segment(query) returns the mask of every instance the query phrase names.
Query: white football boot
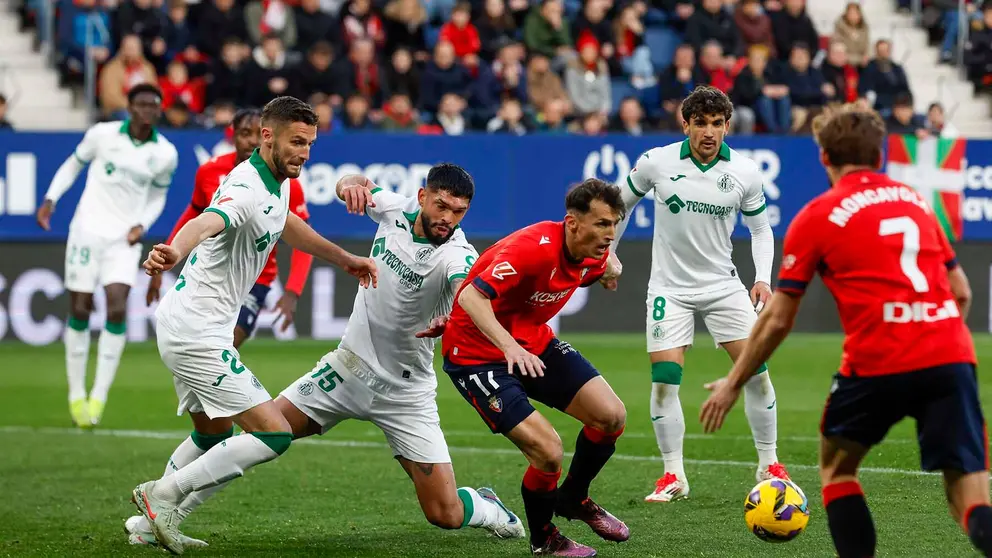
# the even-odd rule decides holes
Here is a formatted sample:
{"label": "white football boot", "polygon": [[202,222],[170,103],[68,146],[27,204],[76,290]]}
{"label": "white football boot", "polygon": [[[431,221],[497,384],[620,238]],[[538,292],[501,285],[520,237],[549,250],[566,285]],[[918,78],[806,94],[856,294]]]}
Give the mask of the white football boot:
{"label": "white football boot", "polygon": [[132,492],[131,500],[142,514],[148,521],[155,538],[162,547],[174,554],[181,555],[184,549],[178,529],[180,521],[175,504],[153,497],[153,489],[156,481],[148,481],[136,487]]}
{"label": "white football boot", "polygon": [[[129,518],[125,521],[124,530],[128,537],[129,543],[133,545],[145,545],[157,547],[158,543],[154,535],[148,527],[147,521],[143,516],[137,515]],[[180,533],[180,538],[183,546],[187,548],[198,547],[205,547],[209,544],[202,540],[193,538]]]}
{"label": "white football boot", "polygon": [[492,489],[483,487],[475,490],[481,497],[495,504],[500,511],[498,520],[491,526],[485,526],[489,531],[497,537],[505,539],[522,538],[525,536],[525,529],[519,518],[505,506]]}
{"label": "white football boot", "polygon": [[688,499],[690,489],[688,482],[684,479],[679,479],[674,473],[665,473],[665,475],[656,481],[656,486],[653,492],[644,498],[644,502],[660,503]]}

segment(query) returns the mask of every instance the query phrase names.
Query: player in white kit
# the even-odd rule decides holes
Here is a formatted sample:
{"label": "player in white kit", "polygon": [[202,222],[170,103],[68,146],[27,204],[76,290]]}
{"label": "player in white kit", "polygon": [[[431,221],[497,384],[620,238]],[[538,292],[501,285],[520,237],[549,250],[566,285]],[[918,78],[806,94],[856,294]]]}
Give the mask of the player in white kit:
{"label": "player in white kit", "polygon": [[[652,192],[655,206],[652,270],[648,286],[646,332],[652,379],[650,407],[651,418],[664,462],[665,472],[645,501],[666,502],[688,497],[689,487],[683,466],[684,417],[679,396],[686,350],[693,344],[695,314],[701,315],[711,336],[735,361],[741,353],[762,305],[771,297],[770,278],[774,252],[772,231],[767,216],[762,180],[757,164],[723,143],[734,107],[728,98],[716,88],[701,85],[683,103],[681,108],[687,140],[644,152],[622,186],[628,217],[641,198]],[[745,385],[746,412],[759,457],[756,478],[789,478],[785,467],[778,462],[775,394],[765,365],[762,371]],[[751,233],[753,258],[756,272],[750,295],[742,283],[731,257],[731,236],[739,211]],[[620,225],[615,246],[629,222],[629,217]]]}
{"label": "player in white kit", "polygon": [[[154,128],[161,115],[161,93],[155,86],[141,83],[128,92],[129,120],[99,123],[90,128],[74,151],[57,170],[37,214],[38,225],[47,230],[59,199],[69,190],[82,170],[89,165],[84,189],[70,224],[65,257],[65,286],[70,298],[70,312],[64,335],[70,410],[73,422],[79,427],[86,428],[99,424],[126,342],[126,311],[128,295],[137,274],[143,251],[139,241],[161,214],[178,160],[176,148]],[[94,383],[87,398],[86,381],[90,340],[89,319],[93,308],[93,293],[101,286],[106,294],[106,320],[98,340],[98,357]]]}
{"label": "player in white kit", "polygon": [[[383,431],[394,455],[411,478],[427,521],[442,528],[482,527],[503,538],[523,537],[524,527],[515,514],[506,508],[491,489],[457,488],[435,401],[437,383],[433,367],[434,337],[441,335],[458,288],[478,255],[459,227],[474,194],[474,181],[464,169],[452,164],[440,164],[430,169],[425,187],[409,198],[377,187],[363,176],[351,175],[340,178],[336,191],[351,213],[366,214],[379,225],[370,252],[380,269],[379,286],[373,291],[359,290],[345,333],[337,349],[323,356],[312,369],[284,390],[274,402],[298,438],[323,434],[346,419],[370,421]],[[181,520],[223,485],[194,494],[178,508]],[[129,526],[133,532],[145,528],[132,518]],[[202,543],[190,538],[190,544]]]}
{"label": "player in white kit", "polygon": [[[309,105],[293,97],[278,97],[266,105],[261,116],[262,146],[232,171],[218,189],[209,207],[180,230],[170,245],[156,244],[143,265],[150,276],[168,270],[189,256],[174,286],[168,290],[157,310],[157,340],[161,358],[172,373],[179,401],[178,414],[189,412],[195,431],[173,452],[162,478],[140,484],[132,491],[132,500],[149,523],[156,540],[169,551],[181,555],[186,541],[178,531],[181,519],[177,507],[191,494],[235,479],[254,466],[274,459],[286,451],[292,440],[291,427],[233,346],[233,331],[241,305],[280,237],[292,247],[327,260],[359,278],[364,287],[377,284],[377,269],[372,259],[356,257],[320,236],[297,216],[289,212],[289,179],[298,177],[316,137],[317,116]],[[233,437],[233,424],[238,424],[246,435]]]}

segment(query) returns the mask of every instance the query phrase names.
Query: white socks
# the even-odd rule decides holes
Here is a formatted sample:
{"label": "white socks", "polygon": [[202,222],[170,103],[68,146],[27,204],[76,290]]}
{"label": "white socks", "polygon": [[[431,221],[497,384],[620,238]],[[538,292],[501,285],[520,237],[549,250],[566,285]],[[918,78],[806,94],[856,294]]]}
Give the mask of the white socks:
{"label": "white socks", "polygon": [[685,421],[679,397],[679,385],[674,385],[654,382],[652,386],[650,409],[652,424],[654,428],[657,442],[663,458],[666,473],[674,473],[681,481],[686,479],[683,465],[683,445],[685,433]]}
{"label": "white socks", "polygon": [[464,516],[462,527],[486,527],[494,525],[499,521],[501,510],[496,504],[480,496],[475,489],[467,487],[462,487],[457,490],[458,497],[462,500],[464,508]]}
{"label": "white socks", "polygon": [[764,469],[770,464],[778,462],[776,450],[777,434],[777,421],[776,398],[774,389],[767,371],[751,378],[744,386],[744,395],[745,411],[753,436],[759,459],[759,469]]}
{"label": "white socks", "polygon": [[101,331],[98,341],[98,359],[94,384],[89,397],[106,403],[108,393],[117,371],[121,357],[127,341],[126,334],[122,331],[118,333],[109,331],[114,324],[107,323],[108,328]]}
{"label": "white socks", "polygon": [[69,391],[69,402],[86,398],[86,391],[85,384],[91,334],[88,328],[88,322],[80,322],[71,318],[64,333],[66,369]]}

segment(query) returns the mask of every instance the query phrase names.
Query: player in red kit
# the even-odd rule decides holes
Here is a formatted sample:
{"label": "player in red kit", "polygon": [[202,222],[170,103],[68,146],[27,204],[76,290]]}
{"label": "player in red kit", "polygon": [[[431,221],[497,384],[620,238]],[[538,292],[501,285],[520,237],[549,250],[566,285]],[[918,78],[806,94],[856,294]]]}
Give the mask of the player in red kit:
{"label": "player in red kit", "polygon": [[[171,243],[172,239],[186,223],[200,214],[209,205],[215,192],[223,180],[238,164],[248,159],[261,142],[260,111],[253,109],[245,109],[238,112],[232,122],[235,148],[234,152],[216,157],[205,163],[197,170],[191,202],[176,224],[166,243]],[[279,276],[275,250],[273,250],[264,268],[243,304],[234,333],[234,347],[238,349],[254,330],[258,314],[263,305],[272,283]],[[282,319],[282,330],[286,329],[293,321],[297,303],[307,279],[313,259],[311,255],[294,249],[291,256],[290,273],[284,288],[284,293],[275,306]],[[310,220],[302,187],[298,179],[290,179],[290,211],[305,221]],[[163,276],[155,275],[149,283],[146,300],[149,305],[158,298]]]}
{"label": "player in red kit", "polygon": [[922,470],[942,470],[951,513],[984,556],[992,556],[992,509],[989,494],[987,439],[978,392],[974,346],[965,322],[971,298],[970,286],[928,202],[914,190],[879,173],[885,129],[878,114],[851,106],[818,118],[813,130],[833,188],[810,202],[797,216],[786,233],[777,291],[758,319],[749,342],[727,378],[707,386],[714,390],[700,412],[707,432],[718,430],[745,383],[788,335],[807,285],[817,271],[835,299],[845,333],[843,355],[821,420],[820,477],[830,530],[839,558],[875,556],[876,538],[873,522],[857,477],[859,465],[872,447],[882,441],[891,427],[907,416],[916,420]]}
{"label": "player in red kit", "polygon": [[[557,339],[546,322],[559,312],[576,289],[601,282],[615,289],[613,278],[606,276],[608,249],[624,211],[619,188],[592,178],[570,190],[565,201],[567,214],[563,222],[543,222],[519,230],[490,247],[475,262],[460,289],[442,339],[444,369],[464,398],[473,406],[493,432],[503,434],[517,445],[530,462],[521,489],[534,554],[550,556],[595,556],[595,550],[564,537],[552,523],[553,515],[585,521],[603,539],[620,542],[630,538],[627,526],[589,499],[589,485],[615,451],[615,444],[625,426],[626,413],[623,404],[597,370],[569,344]],[[528,399],[533,399],[571,415],[583,423],[568,475],[558,488],[563,456],[561,440],[549,421],[535,410]]]}

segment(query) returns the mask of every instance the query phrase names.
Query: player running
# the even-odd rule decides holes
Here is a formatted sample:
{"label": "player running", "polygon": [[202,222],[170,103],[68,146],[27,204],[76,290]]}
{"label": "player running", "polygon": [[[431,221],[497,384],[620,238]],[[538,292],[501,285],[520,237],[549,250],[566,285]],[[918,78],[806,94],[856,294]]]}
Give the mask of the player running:
{"label": "player running", "polygon": [[[687,498],[690,490],[683,464],[685,424],[679,393],[687,349],[693,344],[695,315],[700,314],[714,341],[737,361],[755,322],[756,314],[771,296],[770,280],[774,251],[773,235],[767,216],[761,176],[755,163],[723,143],[734,108],[726,95],[714,88],[701,85],[681,105],[686,140],[647,151],[639,159],[621,191],[627,216],[646,193],[653,192],[655,207],[652,266],[647,295],[647,348],[651,364],[652,388],[650,402],[651,419],[664,463],[664,475],[656,481],[654,490],[644,498],[646,502],[668,502]],[[776,455],[777,417],[775,392],[764,364],[759,373],[745,385],[745,410],[758,454],[757,480],[789,477]],[[731,258],[731,237],[739,210],[751,233],[752,254],[756,271],[750,297]],[[630,220],[620,223],[614,250]]]}
{"label": "player running", "polygon": [[[70,411],[73,422],[82,429],[99,424],[126,342],[127,299],[137,274],[142,252],[140,240],[161,214],[178,160],[176,148],[154,128],[161,115],[161,92],[153,85],[139,84],[128,91],[129,120],[99,123],[90,128],[74,151],[57,170],[36,216],[38,224],[47,231],[58,200],[71,188],[80,172],[89,164],[84,190],[71,220],[66,246],[65,285],[70,301],[69,319],[64,334]],[[93,296],[97,287],[103,287],[106,299],[105,325],[98,338],[98,355],[95,379],[88,397],[85,389],[90,342],[89,317],[94,308]]]}
{"label": "player running", "polygon": [[[164,363],[173,373],[180,414],[189,411],[195,430],[173,453],[164,478],[143,483],[133,489],[132,500],[151,525],[156,540],[172,553],[181,554],[185,548],[180,533],[177,507],[189,494],[232,480],[254,466],[274,459],[289,449],[293,430],[260,382],[241,360],[233,344],[233,331],[240,307],[280,237],[291,246],[325,259],[359,278],[362,286],[377,285],[377,269],[372,259],[356,257],[320,236],[289,209],[289,178],[298,178],[316,136],[317,116],[309,105],[295,98],[283,96],[270,101],[262,111],[262,146],[231,172],[203,213],[186,224],[170,244],[156,244],[143,265],[150,276],[170,269],[189,256],[174,286],[170,288],[156,311],[158,347]],[[232,437],[234,424],[238,424],[247,435]]]}
{"label": "player running", "polygon": [[859,465],[872,446],[882,442],[890,428],[907,416],[916,419],[922,470],[942,470],[950,511],[984,556],[992,556],[992,509],[989,494],[987,439],[978,392],[974,346],[965,322],[971,299],[969,283],[926,200],[914,190],[879,173],[886,130],[878,114],[849,106],[842,111],[821,117],[814,124],[814,133],[832,188],[802,208],[786,233],[777,292],[757,320],[751,340],[727,377],[714,383],[714,390],[699,414],[707,432],[717,431],[747,381],[788,336],[806,288],[817,271],[836,300],[845,335],[840,369],[834,380],[821,423],[820,472],[824,502],[835,547],[840,558],[875,556],[876,536],[873,522],[857,477]]}
{"label": "player running", "polygon": [[[454,295],[478,255],[459,227],[475,192],[471,176],[457,165],[441,164],[429,170],[426,186],[412,199],[374,186],[365,176],[346,175],[337,183],[337,193],[352,214],[366,214],[378,224],[371,255],[387,269],[375,291],[359,290],[343,339],[336,350],[324,355],[313,369],[284,390],[274,403],[291,426],[295,438],[323,434],[346,419],[370,420],[384,432],[397,460],[413,481],[422,509],[429,522],[444,529],[483,527],[503,538],[524,536],[524,526],[489,489],[456,488],[451,461],[439,421],[436,399],[437,380],[433,368],[434,342],[446,323]],[[178,508],[180,521],[224,484],[190,494]],[[128,520],[135,536],[154,543],[141,517]],[[187,539],[188,546],[206,544],[194,539]]]}
{"label": "player running", "polygon": [[[240,163],[247,160],[260,143],[260,112],[256,109],[243,109],[237,112],[232,122],[233,136],[235,151],[212,158],[197,170],[191,202],[174,227],[166,243],[170,244],[175,236],[184,225],[204,211],[222,181]],[[271,283],[278,277],[278,266],[276,258],[277,246],[271,253],[269,259],[241,307],[234,333],[234,347],[239,348],[253,333],[258,315],[271,288]],[[295,248],[291,255],[289,276],[282,295],[275,307],[281,318],[283,332],[293,322],[298,300],[306,283],[312,262],[312,256]],[[290,179],[289,210],[306,222],[310,219],[302,186],[298,179]],[[155,275],[149,282],[146,298],[147,305],[158,299],[162,282],[162,275]]]}
{"label": "player running", "polygon": [[[552,522],[553,515],[585,521],[603,539],[620,542],[630,538],[627,526],[588,498],[589,485],[615,451],[615,443],[624,430],[626,413],[622,402],[592,364],[567,343],[557,339],[546,322],[559,312],[577,288],[589,286],[602,279],[606,270],[608,249],[623,211],[619,188],[596,179],[588,179],[571,190],[565,198],[566,215],[563,222],[541,222],[517,231],[488,248],[474,264],[458,294],[442,340],[444,368],[463,397],[474,407],[493,433],[501,433],[518,446],[529,462],[521,488],[533,554],[552,556],[595,556],[595,550],[564,537]],[[585,425],[578,435],[574,456],[566,480],[558,487],[563,457],[562,441],[548,420],[531,405],[529,397],[571,415]]]}

